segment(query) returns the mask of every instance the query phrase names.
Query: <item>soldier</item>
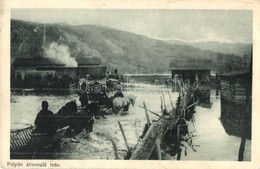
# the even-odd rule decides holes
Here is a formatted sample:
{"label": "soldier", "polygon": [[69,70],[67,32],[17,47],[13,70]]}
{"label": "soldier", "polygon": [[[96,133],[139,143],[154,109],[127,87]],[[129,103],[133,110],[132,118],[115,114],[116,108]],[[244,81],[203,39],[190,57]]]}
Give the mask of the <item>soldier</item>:
{"label": "soldier", "polygon": [[79,100],[81,103],[81,107],[84,107],[88,105],[89,99],[88,101],[88,96],[86,90],[87,92],[87,84],[86,83],[82,83],[80,87],[80,91],[81,89],[79,96],[80,94]]}
{"label": "soldier", "polygon": [[123,99],[124,96],[121,90],[119,90],[114,94],[114,98],[118,97],[122,97]]}
{"label": "soldier", "polygon": [[42,110],[38,113],[36,118],[35,120],[35,124],[37,127],[35,131],[36,132],[42,133],[53,134],[56,132],[56,129],[54,115],[52,111],[48,110],[48,103],[47,101],[43,101],[42,104]]}
{"label": "soldier", "polygon": [[82,93],[84,94],[80,94],[80,98],[79,99],[81,103],[81,107],[84,107],[88,105],[88,97],[86,93]]}

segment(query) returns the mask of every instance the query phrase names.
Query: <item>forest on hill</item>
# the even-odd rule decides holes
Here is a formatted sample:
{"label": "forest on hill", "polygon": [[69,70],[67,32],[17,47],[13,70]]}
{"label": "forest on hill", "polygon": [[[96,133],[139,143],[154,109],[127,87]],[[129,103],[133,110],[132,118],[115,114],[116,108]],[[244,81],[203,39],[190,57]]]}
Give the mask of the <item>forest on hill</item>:
{"label": "forest on hill", "polygon": [[[177,43],[173,43],[151,38],[133,33],[96,25],[89,25],[73,26],[65,24],[45,24],[15,20],[11,20],[11,60],[13,61],[17,58],[26,57],[37,58],[46,57],[50,57],[49,55],[55,54],[57,62],[71,62],[71,58],[99,57],[107,64],[109,72],[117,67],[120,73],[137,73],[138,66],[140,69],[140,73],[169,73],[169,63],[175,60],[181,59],[190,62],[193,60],[200,60],[202,59],[211,60],[212,65],[212,69],[218,72],[226,72],[249,67],[251,58],[251,49],[252,45],[243,46],[243,52],[239,51],[240,47],[233,47],[232,50],[236,52],[229,53],[224,50],[220,53],[217,49],[207,48],[206,43],[203,48],[201,47],[189,44]],[[241,55],[236,54],[241,52]]]}

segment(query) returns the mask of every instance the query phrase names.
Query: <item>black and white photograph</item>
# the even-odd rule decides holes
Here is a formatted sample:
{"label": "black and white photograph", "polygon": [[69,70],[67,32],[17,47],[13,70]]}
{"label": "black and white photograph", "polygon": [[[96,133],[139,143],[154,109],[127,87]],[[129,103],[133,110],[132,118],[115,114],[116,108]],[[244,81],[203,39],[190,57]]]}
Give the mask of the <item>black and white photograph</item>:
{"label": "black and white photograph", "polygon": [[10,15],[10,123],[10,148],[10,159],[31,160],[136,160],[205,161],[252,161],[252,95],[253,45],[253,10],[217,9],[112,9],[12,8]]}

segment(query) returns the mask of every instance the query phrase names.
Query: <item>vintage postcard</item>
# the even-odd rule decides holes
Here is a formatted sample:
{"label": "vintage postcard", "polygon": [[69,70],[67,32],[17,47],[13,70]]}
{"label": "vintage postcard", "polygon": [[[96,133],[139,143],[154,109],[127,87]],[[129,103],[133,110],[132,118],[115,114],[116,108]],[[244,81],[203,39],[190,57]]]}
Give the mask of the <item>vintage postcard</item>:
{"label": "vintage postcard", "polygon": [[1,1],[0,23],[1,79],[1,113],[1,137],[0,160],[2,168],[221,168],[251,168],[256,169],[260,168],[259,144],[260,140],[259,131],[258,95],[259,71],[258,65],[260,25],[260,1],[240,1],[234,2],[210,1],[130,1],[24,1]]}

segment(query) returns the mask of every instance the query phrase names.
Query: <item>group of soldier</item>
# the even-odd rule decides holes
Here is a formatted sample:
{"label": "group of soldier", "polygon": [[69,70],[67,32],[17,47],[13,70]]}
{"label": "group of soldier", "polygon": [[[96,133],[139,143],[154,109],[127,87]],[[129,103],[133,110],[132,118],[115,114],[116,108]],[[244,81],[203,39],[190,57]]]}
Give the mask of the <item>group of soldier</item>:
{"label": "group of soldier", "polygon": [[[34,132],[44,133],[53,134],[56,132],[57,126],[57,122],[54,120],[56,119],[54,113],[48,109],[49,105],[47,101],[42,101],[42,105],[41,103],[42,108],[38,114],[37,115],[35,121],[36,129]],[[94,118],[98,119],[101,116],[105,118],[105,114],[100,113],[101,102],[94,101],[90,102],[88,94],[84,93],[86,94],[80,94],[79,100],[81,104],[81,111],[85,112],[90,117],[91,117],[88,122],[89,123],[93,122],[92,123],[87,125],[89,127],[89,131],[93,131],[93,124],[94,120],[92,118],[96,117]],[[113,97],[106,100],[105,106],[108,108],[112,107],[112,100],[117,97],[124,97],[124,95],[121,90],[118,90],[114,95]]]}

